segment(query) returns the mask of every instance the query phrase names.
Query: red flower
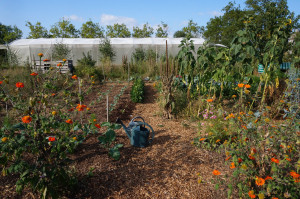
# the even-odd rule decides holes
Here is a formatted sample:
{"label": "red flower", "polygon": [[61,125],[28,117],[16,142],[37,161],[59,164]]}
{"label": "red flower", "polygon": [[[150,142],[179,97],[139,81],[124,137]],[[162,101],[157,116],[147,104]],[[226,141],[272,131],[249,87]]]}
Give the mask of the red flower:
{"label": "red flower", "polygon": [[94,125],[98,128],[101,128],[100,124],[96,124]]}
{"label": "red flower", "polygon": [[62,63],[58,63],[57,66],[60,67],[62,66]]}
{"label": "red flower", "polygon": [[77,79],[78,79],[77,75],[73,75],[71,78],[76,80]]}
{"label": "red flower", "polygon": [[33,76],[37,76],[38,74],[34,72],[29,75]]}
{"label": "red flower", "polygon": [[279,162],[279,160],[275,158],[271,158],[271,161],[278,164]]}
{"label": "red flower", "polygon": [[241,163],[243,160],[240,158],[238,158],[238,162]]}
{"label": "red flower", "polygon": [[72,112],[74,109],[75,108],[72,108],[68,110],[68,111]]}
{"label": "red flower", "polygon": [[273,180],[273,178],[269,176],[268,176],[264,179],[267,180]]}
{"label": "red flower", "polygon": [[45,62],[49,62],[51,60],[47,59],[42,60]]}
{"label": "red flower", "polygon": [[30,123],[32,120],[33,119],[29,116],[25,116],[22,118],[22,122],[25,123]]}
{"label": "red flower", "polygon": [[18,82],[16,84],[17,89],[18,88],[23,88],[24,87],[24,83]]}
{"label": "red flower", "polygon": [[249,191],[248,194],[250,198],[256,198],[256,194],[255,196],[253,189],[252,191]]}
{"label": "red flower", "polygon": [[74,122],[70,119],[69,119],[65,121],[67,122],[65,123],[71,124]]}
{"label": "red flower", "polygon": [[256,160],[254,159],[256,158],[251,155],[249,155],[249,158],[252,160]]}
{"label": "red flower", "polygon": [[55,137],[48,137],[48,140],[51,142],[55,141]]}
{"label": "red flower", "polygon": [[57,94],[53,93],[52,92],[51,96],[55,96]]}
{"label": "red flower", "polygon": [[4,83],[2,82],[4,81],[0,81],[0,84]]}

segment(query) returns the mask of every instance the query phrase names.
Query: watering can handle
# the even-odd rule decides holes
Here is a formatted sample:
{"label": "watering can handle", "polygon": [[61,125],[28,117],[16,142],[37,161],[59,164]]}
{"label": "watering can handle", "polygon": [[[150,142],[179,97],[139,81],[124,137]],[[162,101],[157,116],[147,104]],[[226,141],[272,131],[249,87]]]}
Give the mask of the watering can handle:
{"label": "watering can handle", "polygon": [[145,123],[144,119],[140,116],[138,116],[134,117],[131,121],[131,122],[135,122],[133,121],[138,118],[142,119],[144,126],[142,127],[145,127]]}
{"label": "watering can handle", "polygon": [[149,124],[146,123],[144,124],[150,128],[152,132],[152,136],[151,140],[149,140],[150,145],[151,144],[154,138],[155,133],[153,129]]}

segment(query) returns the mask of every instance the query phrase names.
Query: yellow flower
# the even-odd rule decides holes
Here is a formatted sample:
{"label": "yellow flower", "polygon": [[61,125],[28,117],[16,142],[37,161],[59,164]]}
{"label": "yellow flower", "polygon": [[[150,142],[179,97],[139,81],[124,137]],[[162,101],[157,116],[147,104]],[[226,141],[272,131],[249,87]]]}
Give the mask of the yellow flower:
{"label": "yellow flower", "polygon": [[64,62],[68,61],[66,59],[62,59],[63,63]]}
{"label": "yellow flower", "polygon": [[261,194],[258,194],[259,199],[264,199],[265,198],[263,193],[259,193]]}
{"label": "yellow flower", "polygon": [[153,83],[153,87],[157,86],[155,85],[157,84]]}
{"label": "yellow flower", "polygon": [[268,118],[266,118],[265,121],[265,122],[269,123],[267,122],[270,122],[270,119]]}
{"label": "yellow flower", "polygon": [[52,115],[56,115],[58,113],[56,111],[52,111]]}
{"label": "yellow flower", "polygon": [[5,142],[9,139],[7,137],[3,137],[1,140],[3,142]]}
{"label": "yellow flower", "polygon": [[71,139],[76,140],[77,140],[77,137],[74,137]]}
{"label": "yellow flower", "polygon": [[92,83],[93,84],[95,84],[94,80]]}
{"label": "yellow flower", "polygon": [[251,92],[248,90],[243,91],[246,93],[244,94],[249,94]]}
{"label": "yellow flower", "polygon": [[244,163],[241,167],[242,169],[247,170],[247,167]]}

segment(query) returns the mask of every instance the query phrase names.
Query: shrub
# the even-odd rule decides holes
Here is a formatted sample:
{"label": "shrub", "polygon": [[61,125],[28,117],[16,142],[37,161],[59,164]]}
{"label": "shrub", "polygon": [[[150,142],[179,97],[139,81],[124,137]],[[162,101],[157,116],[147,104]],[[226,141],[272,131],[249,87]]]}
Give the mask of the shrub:
{"label": "shrub", "polygon": [[132,85],[131,96],[131,100],[134,102],[139,103],[143,101],[144,97],[144,83],[142,79],[141,78],[137,78],[134,82],[133,87]]}
{"label": "shrub", "polygon": [[56,43],[58,44],[54,44],[54,47],[52,51],[52,56],[53,60],[57,60],[68,59],[69,56],[71,51],[67,45],[62,43]]}
{"label": "shrub", "polygon": [[111,44],[109,39],[107,38],[106,38],[102,40],[99,46],[99,50],[101,58],[100,58],[102,62],[105,62],[109,60],[109,61],[113,61],[116,55],[116,53],[113,48]]}

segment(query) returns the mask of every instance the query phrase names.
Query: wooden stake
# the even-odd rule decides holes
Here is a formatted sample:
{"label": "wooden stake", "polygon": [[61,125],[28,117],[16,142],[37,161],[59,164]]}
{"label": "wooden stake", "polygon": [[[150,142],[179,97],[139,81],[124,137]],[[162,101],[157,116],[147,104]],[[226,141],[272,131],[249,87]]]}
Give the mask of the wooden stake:
{"label": "wooden stake", "polygon": [[168,77],[168,50],[167,39],[166,42],[166,77]]}
{"label": "wooden stake", "polygon": [[108,97],[108,93],[107,96],[107,122],[109,122],[109,116],[108,113],[109,115],[109,110]]}

